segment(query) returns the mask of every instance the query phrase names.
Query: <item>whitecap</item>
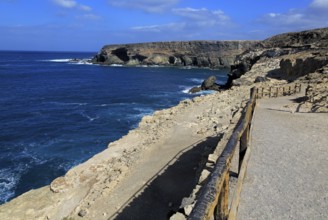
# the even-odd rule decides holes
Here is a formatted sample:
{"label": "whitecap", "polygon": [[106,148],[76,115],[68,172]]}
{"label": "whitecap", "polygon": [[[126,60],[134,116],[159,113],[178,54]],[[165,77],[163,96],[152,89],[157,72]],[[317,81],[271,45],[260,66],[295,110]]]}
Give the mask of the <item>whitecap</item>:
{"label": "whitecap", "polygon": [[212,94],[216,92],[213,90],[202,90],[199,92],[195,93],[191,93],[189,92],[190,90],[191,89],[195,87],[189,87],[181,86],[183,89],[181,92],[185,94],[194,95],[203,95]]}
{"label": "whitecap", "polygon": [[56,59],[44,60],[42,61],[55,62],[69,62],[73,59],[69,59],[65,58],[67,59]]}
{"label": "whitecap", "polygon": [[89,103],[82,103],[68,102],[59,102],[53,101],[55,102],[46,102],[49,104],[59,105],[66,106],[74,105],[83,106],[87,105]]}
{"label": "whitecap", "polygon": [[6,202],[10,199],[15,195],[15,188],[19,180],[19,177],[20,176],[16,175],[8,169],[0,169],[0,203],[2,203]]}
{"label": "whitecap", "polygon": [[15,196],[15,191],[16,187],[20,180],[22,174],[28,167],[28,165],[17,165],[14,169],[10,169],[6,168],[0,169],[0,203],[2,203],[6,202],[14,196]]}
{"label": "whitecap", "polygon": [[161,92],[163,93],[155,94],[149,94],[148,97],[155,98],[159,98],[168,97],[172,95],[172,92]]}
{"label": "whitecap", "polygon": [[200,84],[202,84],[204,80],[205,79],[199,78],[191,78],[187,80],[190,80],[188,81],[194,82]]}
{"label": "whitecap", "polygon": [[134,107],[133,109],[140,112],[139,116],[140,115],[141,115],[143,116],[152,114],[154,111],[154,109],[149,107]]}
{"label": "whitecap", "polygon": [[112,64],[109,66],[114,67],[123,67],[123,65],[121,64]]}
{"label": "whitecap", "polygon": [[187,94],[191,94],[189,93],[190,89],[194,88],[192,87],[184,87],[184,89],[180,92]]}
{"label": "whitecap", "polygon": [[84,59],[76,60],[72,59],[74,60],[69,60],[70,65],[71,64],[80,65],[93,65],[95,64],[91,63],[90,59]]}
{"label": "whitecap", "polygon": [[90,116],[84,112],[79,113],[84,117],[88,119],[88,120],[92,122],[93,121],[99,118],[99,116],[93,117]]}
{"label": "whitecap", "polygon": [[[32,160],[31,161],[30,163],[31,163],[39,165],[43,164],[47,162],[46,160],[42,160],[32,153],[30,152],[29,151],[25,146],[22,152],[21,151],[20,157],[24,158],[28,158]],[[34,147],[38,145],[39,144],[32,142],[34,143],[30,143],[29,146],[33,148]],[[52,138],[51,142],[54,141]]]}
{"label": "whitecap", "polygon": [[120,107],[121,106],[126,106],[135,105],[138,103],[134,102],[121,102],[117,103],[105,103],[97,105],[95,106],[105,107],[110,106],[115,106],[113,107],[118,106]]}
{"label": "whitecap", "polygon": [[140,120],[142,117],[153,114],[154,113],[154,109],[149,107],[135,107],[132,109],[138,112],[138,113],[133,114],[129,114],[127,117],[131,119],[138,120]]}

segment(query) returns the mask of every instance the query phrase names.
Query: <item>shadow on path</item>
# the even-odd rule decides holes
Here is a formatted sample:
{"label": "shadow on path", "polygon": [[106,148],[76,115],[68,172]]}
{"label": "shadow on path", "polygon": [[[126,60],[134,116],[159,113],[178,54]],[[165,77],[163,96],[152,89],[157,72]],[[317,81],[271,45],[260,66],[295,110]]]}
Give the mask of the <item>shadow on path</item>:
{"label": "shadow on path", "polygon": [[194,188],[196,183],[196,180],[199,174],[199,165],[207,155],[213,151],[221,137],[220,135],[215,137],[209,137],[204,140],[193,145],[189,150],[178,156],[173,164],[167,166],[165,170],[155,176],[152,181],[145,186],[139,194],[132,197],[129,204],[125,206],[123,210],[116,214],[114,219],[121,220],[127,220],[131,219],[136,220],[140,219],[144,220],[151,219],[161,220],[168,219],[173,211],[177,211],[183,198],[184,197],[188,197]]}

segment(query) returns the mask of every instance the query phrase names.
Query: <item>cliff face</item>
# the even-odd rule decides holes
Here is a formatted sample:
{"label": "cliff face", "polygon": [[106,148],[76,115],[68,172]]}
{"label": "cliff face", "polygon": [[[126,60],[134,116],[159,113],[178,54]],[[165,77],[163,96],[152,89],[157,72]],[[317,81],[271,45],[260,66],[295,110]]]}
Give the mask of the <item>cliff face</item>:
{"label": "cliff face", "polygon": [[[148,168],[159,164],[159,160],[165,158],[176,158],[180,153],[201,140],[206,140],[214,134],[222,134],[228,130],[230,122],[245,104],[250,87],[255,85],[267,87],[284,85],[291,80],[297,80],[307,86],[305,99],[294,108],[314,112],[328,112],[328,28],[279,35],[260,42],[238,41],[204,41],[137,44],[105,46],[95,58],[93,62],[105,64],[125,64],[129,65],[144,64],[185,65],[205,65],[202,60],[206,61],[214,66],[224,66],[233,61],[236,54],[243,53],[236,57],[231,74],[240,74],[240,78],[231,82],[234,86],[229,90],[181,102],[178,106],[169,109],[156,112],[153,116],[144,117],[137,128],[119,140],[110,144],[109,148],[84,163],[72,168],[65,176],[57,178],[48,186],[28,192],[5,204],[0,207],[0,219],[41,219],[62,220],[64,217],[78,219],[108,219],[112,213],[117,213],[129,198],[134,198],[137,202],[134,192],[130,195],[119,187],[131,173],[144,164],[143,172],[137,172],[137,180],[125,182],[129,189],[137,189],[146,184],[149,190],[148,180],[152,179],[155,172],[150,172],[149,177],[143,175]],[[183,206],[176,207],[189,209],[193,200],[183,199]],[[150,166],[145,161],[150,158],[155,163]],[[178,149],[179,154],[175,154],[172,149]],[[165,156],[164,152],[173,154],[169,156]],[[258,77],[265,80],[256,82]],[[172,165],[171,161],[162,163]],[[118,203],[119,198],[126,201]],[[164,176],[162,172],[158,178]],[[155,153],[160,149],[161,153]]]}
{"label": "cliff face", "polygon": [[298,104],[297,110],[303,112],[328,112],[328,28],[324,28],[298,32],[288,33],[275,36],[266,40],[262,41],[263,48],[251,49],[236,57],[235,64],[231,66],[231,72],[226,87],[237,86],[254,85],[254,83],[275,82],[283,83],[290,82],[299,82],[306,86],[306,94]]}
{"label": "cliff face", "polygon": [[248,49],[253,48],[261,47],[260,41],[188,41],[184,42],[180,41],[178,42],[160,42],[133,44],[111,45],[104,46],[99,53],[99,54],[94,57],[92,61],[94,63],[109,65],[113,64],[132,65],[154,65],[177,66],[185,66],[208,67],[212,68],[229,67],[234,61],[236,56]]}
{"label": "cliff face", "polygon": [[299,32],[284,33],[284,34],[277,35],[267,39],[262,42],[265,47],[273,48],[271,47],[290,48],[311,48],[328,47],[328,28],[323,28],[319,29],[316,29]]}
{"label": "cliff face", "polygon": [[275,71],[281,73],[279,77],[292,81],[300,77],[315,71],[320,68],[328,64],[327,54],[328,56],[328,28],[323,28],[321,29],[317,29],[299,32],[287,33],[274,36],[261,42],[262,47],[252,48],[237,56],[235,61],[231,68],[227,85],[225,86],[229,87],[233,84],[240,84],[237,79],[247,72],[251,70],[256,63],[272,59],[277,59],[280,63],[280,68]]}

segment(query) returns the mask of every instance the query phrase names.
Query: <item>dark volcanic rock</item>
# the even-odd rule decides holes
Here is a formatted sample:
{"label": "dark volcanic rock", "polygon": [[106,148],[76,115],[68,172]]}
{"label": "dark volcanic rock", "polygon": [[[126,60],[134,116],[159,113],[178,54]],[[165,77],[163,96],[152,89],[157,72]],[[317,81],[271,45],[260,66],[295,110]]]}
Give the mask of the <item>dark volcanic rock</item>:
{"label": "dark volcanic rock", "polygon": [[295,32],[280,34],[267,39],[262,42],[264,47],[269,48],[273,48],[277,47],[282,48],[302,48],[307,49],[315,47],[328,47],[328,28],[322,28],[320,29],[316,29],[299,32]]}
{"label": "dark volcanic rock", "polygon": [[[185,66],[207,67],[214,68],[227,67],[231,67],[226,85],[222,86],[215,84],[209,89],[218,89],[229,88],[233,85],[233,81],[252,69],[253,65],[262,60],[273,58],[283,59],[280,66],[282,73],[295,78],[308,73],[327,64],[327,56],[326,52],[328,47],[328,28],[324,28],[298,32],[277,35],[262,41],[210,41],[162,42],[131,44],[111,45],[104,46],[98,54],[92,60],[93,63],[108,65],[115,64],[132,65],[130,66],[141,65]],[[320,58],[312,58],[317,56],[304,56],[300,59],[296,58],[295,60],[284,57],[300,53],[303,51],[307,53],[320,51]],[[240,82],[236,84],[247,84],[250,82]]]}
{"label": "dark volcanic rock", "polygon": [[193,93],[191,94],[196,93],[201,91],[201,87],[194,87],[190,89],[189,92],[189,93]]}
{"label": "dark volcanic rock", "polygon": [[137,65],[154,65],[177,66],[185,66],[208,67],[212,68],[229,67],[234,61],[236,56],[248,49],[253,48],[262,47],[258,41],[187,41],[185,42],[160,42],[133,44],[111,45],[104,46],[99,53],[99,54],[94,57],[92,61],[94,63],[109,65],[114,64]]}
{"label": "dark volcanic rock", "polygon": [[211,76],[209,77],[205,80],[202,83],[200,87],[194,87],[188,91],[190,92],[188,93],[195,93],[199,92],[203,90],[212,90],[219,91],[223,89],[220,85],[216,84],[216,78],[215,76]]}
{"label": "dark volcanic rock", "polygon": [[216,80],[216,77],[215,76],[211,76],[209,77],[205,80],[203,82],[201,85],[201,89],[203,90],[207,90],[212,88],[215,84]]}
{"label": "dark volcanic rock", "polygon": [[328,28],[323,28],[321,29],[317,29],[299,32],[281,34],[270,38],[260,42],[262,48],[259,46],[246,51],[236,57],[234,64],[231,66],[231,70],[228,75],[228,79],[225,87],[229,88],[233,85],[247,85],[250,83],[243,79],[232,82],[239,78],[251,69],[254,64],[261,60],[276,58],[282,59],[280,66],[280,72],[285,74],[285,79],[292,80],[311,72],[327,64],[328,40]]}
{"label": "dark volcanic rock", "polygon": [[254,81],[254,83],[264,82],[269,81],[269,79],[265,77],[260,76],[256,77],[256,79]]}

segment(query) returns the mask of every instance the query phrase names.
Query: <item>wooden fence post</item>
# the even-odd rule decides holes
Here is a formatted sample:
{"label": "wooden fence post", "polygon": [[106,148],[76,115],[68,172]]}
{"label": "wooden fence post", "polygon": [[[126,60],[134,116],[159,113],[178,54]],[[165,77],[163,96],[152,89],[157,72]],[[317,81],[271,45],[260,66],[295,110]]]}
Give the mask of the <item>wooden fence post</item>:
{"label": "wooden fence post", "polygon": [[218,201],[218,203],[214,212],[214,219],[217,220],[226,220],[228,219],[229,211],[229,171],[225,174],[224,181],[223,186],[222,186]]}
{"label": "wooden fence post", "polygon": [[238,175],[246,152],[248,145],[249,138],[250,124],[248,124],[240,139],[240,143],[239,156]]}

